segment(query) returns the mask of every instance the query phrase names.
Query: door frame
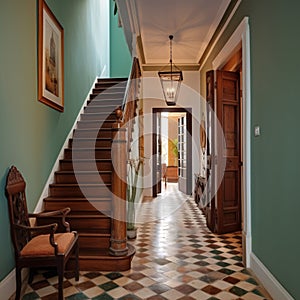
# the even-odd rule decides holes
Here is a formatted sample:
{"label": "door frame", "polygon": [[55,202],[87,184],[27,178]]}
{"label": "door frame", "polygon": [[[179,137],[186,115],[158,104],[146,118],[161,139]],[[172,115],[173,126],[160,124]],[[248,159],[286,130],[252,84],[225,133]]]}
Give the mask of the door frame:
{"label": "door frame", "polygon": [[[156,159],[156,149],[157,147],[156,140],[154,137],[155,128],[156,124],[156,117],[157,113],[165,112],[174,113],[186,113],[187,123],[187,134],[188,132],[191,138],[189,139],[192,139],[192,108],[190,107],[161,107],[159,108],[152,108],[152,118],[153,116],[152,125],[153,134],[152,143],[152,158],[153,156],[152,165],[152,196],[155,197],[157,196],[157,192],[156,173],[155,171],[157,162]],[[192,158],[191,160],[187,160],[187,183],[188,185],[187,190],[192,190],[192,179],[193,181],[192,172]],[[188,150],[190,155],[192,156],[192,141],[190,141],[189,150]]]}
{"label": "door frame", "polygon": [[237,49],[237,47],[242,43],[242,68],[243,72],[242,85],[242,132],[241,130],[242,138],[242,158],[244,162],[241,175],[242,175],[241,185],[242,189],[242,208],[243,222],[242,233],[245,244],[243,245],[244,257],[246,267],[250,267],[250,255],[252,251],[251,215],[251,93],[250,89],[251,85],[250,76],[250,40],[249,17],[245,17],[231,36],[212,63],[214,72],[215,71],[222,68]]}

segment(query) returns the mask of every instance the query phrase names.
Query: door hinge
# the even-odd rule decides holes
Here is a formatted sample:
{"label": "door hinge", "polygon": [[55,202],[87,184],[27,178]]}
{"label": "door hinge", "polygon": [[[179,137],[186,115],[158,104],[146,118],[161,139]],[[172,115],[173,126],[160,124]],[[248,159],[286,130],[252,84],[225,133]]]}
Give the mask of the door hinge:
{"label": "door hinge", "polygon": [[214,85],[215,90],[217,87],[217,82],[215,80]]}

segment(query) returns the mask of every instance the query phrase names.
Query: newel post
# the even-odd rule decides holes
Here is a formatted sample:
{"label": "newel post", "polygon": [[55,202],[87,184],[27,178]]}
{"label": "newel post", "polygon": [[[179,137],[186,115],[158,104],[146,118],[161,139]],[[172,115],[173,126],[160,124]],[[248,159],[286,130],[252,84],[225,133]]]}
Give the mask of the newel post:
{"label": "newel post", "polygon": [[119,256],[127,255],[128,251],[127,243],[126,220],[127,219],[126,212],[127,169],[126,128],[122,128],[123,123],[121,121],[123,113],[121,109],[117,109],[116,112],[117,122],[113,124],[114,132],[114,137],[111,152],[113,165],[112,178],[112,224],[110,246],[110,255]]}

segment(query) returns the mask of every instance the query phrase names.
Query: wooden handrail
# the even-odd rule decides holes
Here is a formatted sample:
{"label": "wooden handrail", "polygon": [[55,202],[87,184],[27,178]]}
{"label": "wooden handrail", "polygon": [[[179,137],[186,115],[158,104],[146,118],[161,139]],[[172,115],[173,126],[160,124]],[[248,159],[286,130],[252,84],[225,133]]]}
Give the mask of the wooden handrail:
{"label": "wooden handrail", "polygon": [[138,100],[138,94],[140,87],[140,83],[141,71],[139,62],[138,58],[134,57],[133,59],[131,71],[129,79],[127,85],[125,95],[121,109],[122,109],[123,113],[122,123],[126,126],[127,130],[127,151],[129,152],[131,148],[132,135],[135,115],[136,117],[136,112]]}
{"label": "wooden handrail", "polygon": [[124,100],[122,106],[116,110],[117,122],[112,126],[115,130],[114,137],[114,141],[112,151],[112,157],[113,161],[118,163],[114,165],[112,176],[112,188],[113,198],[112,209],[113,213],[112,220],[112,226],[110,246],[110,253],[115,256],[122,256],[127,254],[128,250],[126,239],[127,239],[126,228],[126,200],[127,180],[126,182],[128,152],[130,151],[133,127],[133,121],[136,112],[138,99],[139,84],[141,73],[139,62],[137,58],[133,58],[131,73],[127,85]]}
{"label": "wooden handrail", "polygon": [[128,107],[129,103],[133,102],[137,102],[136,95],[137,97],[137,92],[139,89],[139,79],[141,76],[141,71],[139,62],[138,58],[134,57],[133,60],[130,74],[129,79],[127,83],[125,94],[123,101],[122,107],[121,108],[123,112],[123,122],[125,123],[133,116],[132,112],[131,107]]}

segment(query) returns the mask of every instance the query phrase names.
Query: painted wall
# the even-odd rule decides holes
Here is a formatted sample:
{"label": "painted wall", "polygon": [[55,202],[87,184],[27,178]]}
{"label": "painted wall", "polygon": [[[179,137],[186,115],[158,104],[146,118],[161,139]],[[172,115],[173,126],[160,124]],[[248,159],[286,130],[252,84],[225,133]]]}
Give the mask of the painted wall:
{"label": "painted wall", "polygon": [[[10,241],[9,224],[7,210],[7,201],[4,193],[7,173],[11,165],[16,165],[23,174],[27,183],[27,198],[29,210],[33,211],[42,191],[57,156],[96,77],[100,75],[107,76],[108,64],[108,54],[107,39],[109,24],[108,7],[109,3],[105,0],[66,0],[62,1],[48,0],[48,4],[64,28],[65,40],[65,113],[60,113],[37,101],[37,0],[22,1],[14,0],[2,0],[0,12],[0,34],[1,38],[0,49],[0,101],[1,105],[0,116],[0,233],[1,240],[0,271],[0,281],[14,268],[13,252]],[[99,13],[104,17],[106,12],[106,18],[99,18]],[[101,30],[105,27],[107,32]]]}
{"label": "painted wall", "polygon": [[115,2],[112,0],[110,0],[110,77],[116,77],[127,78],[129,75],[131,69],[131,65],[132,61],[130,52],[126,42],[124,33],[123,28],[118,26],[118,14],[114,15],[114,8]]}
{"label": "painted wall", "polygon": [[[145,162],[144,195],[147,196],[152,196],[152,120],[152,108],[167,107],[164,100],[161,85],[158,77],[157,72],[143,72],[143,90],[144,112],[145,113],[144,120],[145,151],[146,163]],[[200,165],[199,167],[200,135],[200,127],[199,123],[200,115],[200,103],[201,103],[199,82],[200,80],[199,72],[184,71],[183,76],[184,80],[181,86],[179,97],[177,103],[177,107],[192,107],[192,130],[193,134],[192,139],[192,153],[193,167],[192,174],[199,173]]]}
{"label": "painted wall", "polygon": [[[300,299],[300,289],[298,275],[300,244],[299,237],[300,220],[299,215],[300,210],[299,193],[300,163],[298,158],[300,151],[299,126],[299,113],[300,109],[299,92],[300,45],[298,20],[299,18],[300,2],[296,1],[283,2],[279,0],[266,0],[264,1],[243,1],[222,37],[217,44],[204,67],[201,77],[202,95],[205,95],[205,72],[213,67],[211,63],[234,30],[245,16],[249,16],[250,20],[251,58],[251,126],[252,130],[251,143],[252,164],[251,168],[252,220],[252,234],[253,252],[292,296],[296,299]],[[254,137],[254,125],[261,125],[261,137]]]}

